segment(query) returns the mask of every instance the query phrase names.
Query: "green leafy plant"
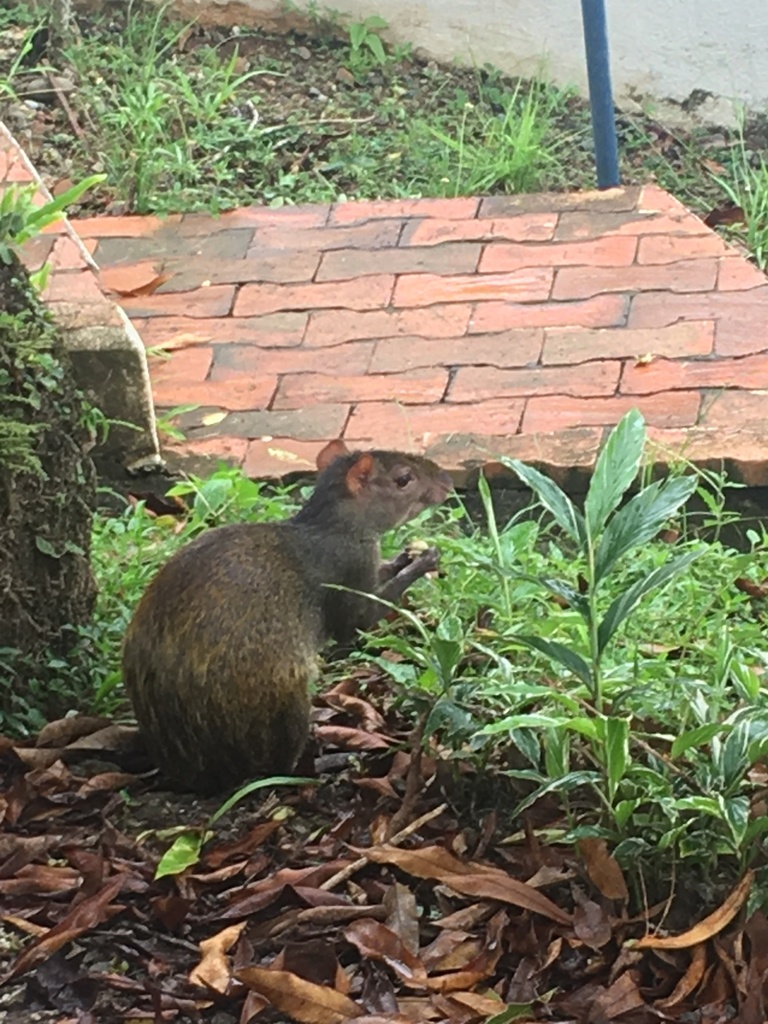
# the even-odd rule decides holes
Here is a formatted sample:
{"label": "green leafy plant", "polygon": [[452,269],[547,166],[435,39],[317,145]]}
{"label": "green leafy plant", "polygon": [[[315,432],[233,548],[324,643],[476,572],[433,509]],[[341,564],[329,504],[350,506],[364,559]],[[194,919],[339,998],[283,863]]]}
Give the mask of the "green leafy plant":
{"label": "green leafy plant", "polygon": [[[75,202],[87,191],[107,179],[105,174],[95,174],[74,185],[59,196],[41,204],[34,201],[38,191],[38,185],[11,186],[5,189],[0,196],[0,260],[7,265],[11,260],[12,253],[25,242],[36,236],[46,227],[60,220],[68,206]],[[44,287],[49,272],[47,268],[32,275],[33,284],[39,288]]]}
{"label": "green leafy plant", "polygon": [[387,62],[387,55],[382,41],[378,32],[388,29],[388,23],[381,17],[374,15],[366,17],[362,22],[351,23],[347,28],[350,46],[349,62],[352,67],[359,67],[367,62],[368,55],[371,55],[378,64],[383,65]]}

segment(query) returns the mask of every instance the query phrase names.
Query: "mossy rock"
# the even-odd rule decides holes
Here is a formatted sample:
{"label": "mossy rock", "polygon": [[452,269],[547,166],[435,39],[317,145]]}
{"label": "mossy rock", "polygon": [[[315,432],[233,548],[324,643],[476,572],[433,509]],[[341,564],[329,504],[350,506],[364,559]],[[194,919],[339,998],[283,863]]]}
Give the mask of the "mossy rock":
{"label": "mossy rock", "polygon": [[19,711],[30,707],[30,682],[34,679],[35,711],[44,716],[67,710],[59,688],[42,686],[53,657],[66,657],[77,639],[77,629],[91,618],[96,589],[90,566],[90,541],[97,480],[89,454],[88,407],[74,384],[69,360],[50,318],[15,256],[7,262],[0,261],[0,723],[5,727],[17,720]]}

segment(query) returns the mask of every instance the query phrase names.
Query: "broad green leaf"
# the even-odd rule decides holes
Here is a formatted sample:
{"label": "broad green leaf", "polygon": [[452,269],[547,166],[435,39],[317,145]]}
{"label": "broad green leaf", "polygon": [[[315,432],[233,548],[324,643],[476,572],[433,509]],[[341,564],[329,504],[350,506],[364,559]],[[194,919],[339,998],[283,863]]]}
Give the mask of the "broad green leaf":
{"label": "broad green leaf", "polygon": [[583,517],[563,491],[550,479],[533,468],[518,460],[500,456],[501,463],[511,469],[535,494],[540,502],[552,515],[562,530],[574,540],[583,545],[585,540],[585,526]]}
{"label": "broad green leaf", "polygon": [[674,559],[668,561],[654,570],[647,576],[639,580],[612,602],[599,626],[598,633],[598,649],[601,654],[617,629],[631,614],[646,594],[667,582],[682,572],[697,558],[702,554],[702,550],[687,552]]}
{"label": "broad green leaf", "polygon": [[374,31],[387,29],[389,23],[382,17],[378,15],[371,15],[366,18],[364,23],[367,29]]}
{"label": "broad green leaf", "polygon": [[591,688],[593,684],[592,673],[587,663],[580,655],[561,643],[530,635],[517,635],[514,640],[543,653],[575,675]]}
{"label": "broad green leaf", "polygon": [[570,738],[567,732],[561,728],[547,729],[545,736],[545,769],[549,778],[565,777],[570,772]]}
{"label": "broad green leaf", "polygon": [[715,797],[710,797],[702,795],[679,798],[671,801],[672,805],[679,810],[691,810],[710,815],[721,820],[723,816],[723,809],[719,800]]}
{"label": "broad green leaf", "polygon": [[611,432],[598,458],[585,502],[585,517],[591,538],[596,539],[603,529],[610,514],[618,507],[622,498],[637,476],[642,458],[646,435],[644,419],[639,411],[633,407]]}
{"label": "broad green leaf", "polygon": [[198,862],[204,839],[202,831],[198,830],[181,833],[163,856],[158,865],[154,876],[155,880],[171,875],[177,875]]}
{"label": "broad green leaf", "polygon": [[690,730],[677,737],[674,741],[671,748],[671,754],[673,758],[678,757],[686,751],[693,747],[699,747],[708,743],[712,738],[727,729],[722,723],[710,723]]}
{"label": "broad green leaf", "polygon": [[371,51],[379,64],[385,64],[387,59],[383,44],[379,36],[372,34],[368,34],[365,38],[365,43]]}
{"label": "broad green leaf", "polygon": [[618,828],[622,829],[624,828],[634,812],[641,803],[640,799],[632,799],[630,800],[622,800],[617,802],[613,809],[614,819]]}
{"label": "broad green leaf", "polygon": [[487,724],[480,730],[480,734],[487,735],[510,731],[516,729],[547,728],[554,729],[563,727],[567,724],[567,720],[536,713],[525,713],[506,717],[498,721]]}
{"label": "broad green leaf", "polygon": [[745,838],[749,822],[749,798],[745,795],[728,798],[720,797],[724,819],[728,825],[736,848],[739,849]]}
{"label": "broad green leaf", "polygon": [[625,718],[609,717],[602,720],[605,739],[605,758],[609,791],[608,796],[612,804],[618,787],[625,774],[630,763],[629,744],[630,720]]}
{"label": "broad green leaf", "polygon": [[439,670],[439,675],[444,685],[449,685],[454,675],[463,653],[463,644],[454,640],[443,639],[437,636],[433,636],[431,644],[431,652],[434,656]]}
{"label": "broad green leaf", "polygon": [[599,735],[599,727],[597,719],[592,717],[587,717],[582,715],[571,718],[566,721],[566,726],[569,731],[578,733],[592,740],[598,739]]}
{"label": "broad green leaf", "polygon": [[633,548],[641,546],[654,538],[667,521],[690,497],[696,487],[697,479],[693,476],[685,476],[656,482],[644,488],[615,513],[608,524],[598,545],[595,557],[595,583],[599,583],[621,557]]}
{"label": "broad green leaf", "polygon": [[750,765],[747,757],[751,738],[751,721],[743,720],[736,724],[722,743],[716,762],[720,775],[722,789],[726,791],[739,784]]}
{"label": "broad green leaf", "polygon": [[563,777],[549,781],[527,796],[517,805],[512,813],[511,818],[516,817],[539,800],[543,796],[549,793],[572,790],[585,785],[600,785],[600,774],[592,771],[574,771]]}

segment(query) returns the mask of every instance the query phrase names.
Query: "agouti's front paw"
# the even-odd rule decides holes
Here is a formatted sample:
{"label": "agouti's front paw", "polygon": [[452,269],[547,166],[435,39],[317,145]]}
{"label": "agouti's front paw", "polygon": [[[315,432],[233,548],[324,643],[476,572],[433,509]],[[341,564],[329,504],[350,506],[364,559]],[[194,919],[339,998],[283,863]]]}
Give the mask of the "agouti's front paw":
{"label": "agouti's front paw", "polygon": [[440,557],[440,553],[438,549],[434,547],[429,547],[420,542],[415,542],[406,549],[412,558],[411,565],[412,569],[420,576],[435,575],[439,567]]}

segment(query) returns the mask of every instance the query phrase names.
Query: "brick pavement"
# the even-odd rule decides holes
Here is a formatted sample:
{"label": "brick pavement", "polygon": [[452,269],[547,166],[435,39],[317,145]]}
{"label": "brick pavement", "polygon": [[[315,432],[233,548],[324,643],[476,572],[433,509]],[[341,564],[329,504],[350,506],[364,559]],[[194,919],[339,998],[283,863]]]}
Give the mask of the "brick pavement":
{"label": "brick pavement", "polygon": [[[150,367],[157,408],[198,405],[179,419],[187,436],[182,453],[226,457],[254,476],[281,475],[307,466],[324,440],[341,435],[353,444],[406,447],[427,452],[460,476],[500,454],[522,456],[576,487],[592,466],[607,428],[634,404],[644,413],[661,461],[682,453],[700,464],[721,464],[747,485],[768,485],[768,283],[766,277],[666,192],[653,185],[606,192],[470,199],[363,202],[281,209],[252,208],[211,216],[99,218],[72,222],[101,268],[102,287],[115,290],[152,354]],[[160,273],[168,278],[159,288],[150,292]]]}

